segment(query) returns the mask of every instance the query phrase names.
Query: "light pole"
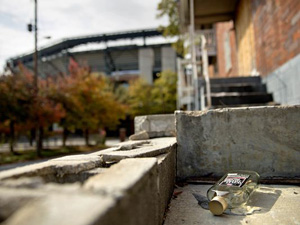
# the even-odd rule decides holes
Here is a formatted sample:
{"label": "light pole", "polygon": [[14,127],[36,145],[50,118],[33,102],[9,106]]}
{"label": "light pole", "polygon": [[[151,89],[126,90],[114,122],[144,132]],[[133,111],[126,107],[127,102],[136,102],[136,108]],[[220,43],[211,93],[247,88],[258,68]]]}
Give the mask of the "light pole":
{"label": "light pole", "polygon": [[38,34],[37,21],[37,0],[34,0],[35,7],[34,10],[35,17],[34,20],[34,48],[35,46],[34,55],[34,83],[35,93],[37,96],[38,90],[38,51],[37,47],[38,39],[37,32]]}
{"label": "light pole", "polygon": [[32,25],[31,23],[27,25],[27,28],[29,32],[32,32],[34,29],[34,51],[33,56],[34,66],[34,81],[33,86],[34,84],[35,93],[37,93],[38,89],[38,51],[37,46],[38,42],[38,38],[37,17],[37,0],[34,0],[34,24]]}
{"label": "light pole", "polygon": [[[34,80],[35,96],[37,102],[38,93],[39,89],[38,88],[38,50],[37,46],[38,42],[38,35],[37,18],[38,20],[37,11],[37,0],[34,0],[34,5],[35,3],[34,10],[35,17],[34,20],[34,37],[35,35],[34,41],[35,45],[34,58]],[[42,131],[39,126],[39,121],[37,117],[37,122],[35,130],[36,130],[36,145],[37,155],[40,156],[41,156],[42,145],[41,134]]]}
{"label": "light pole", "polygon": [[[34,51],[33,55],[34,65],[34,79],[33,83],[34,93],[34,103],[37,104],[38,98],[38,90],[39,92],[38,83],[38,46],[37,48],[38,42],[38,28],[37,23],[38,19],[37,10],[37,0],[34,0],[34,25],[30,24],[28,24],[28,31],[31,32],[32,32],[34,28]],[[37,153],[40,157],[41,151],[41,147],[40,132],[38,119],[37,117],[35,122],[36,124],[34,130],[35,128],[35,135],[36,143]]]}

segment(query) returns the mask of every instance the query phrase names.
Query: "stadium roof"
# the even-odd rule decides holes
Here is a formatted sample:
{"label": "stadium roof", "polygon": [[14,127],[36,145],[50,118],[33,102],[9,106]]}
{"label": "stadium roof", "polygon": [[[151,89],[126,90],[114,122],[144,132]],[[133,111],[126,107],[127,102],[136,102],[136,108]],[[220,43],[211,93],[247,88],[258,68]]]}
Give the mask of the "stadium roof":
{"label": "stadium roof", "polygon": [[[95,35],[84,36],[64,39],[56,43],[46,47],[41,48],[39,51],[39,57],[45,57],[60,53],[61,52],[79,45],[91,43],[96,43],[126,39],[144,38],[158,36],[163,34],[156,29],[143,29],[141,30],[137,30],[121,32],[101,34]],[[33,51],[32,53],[26,54],[19,56],[11,58],[7,61],[13,65],[11,66],[17,66],[18,62],[27,63],[33,61]]]}

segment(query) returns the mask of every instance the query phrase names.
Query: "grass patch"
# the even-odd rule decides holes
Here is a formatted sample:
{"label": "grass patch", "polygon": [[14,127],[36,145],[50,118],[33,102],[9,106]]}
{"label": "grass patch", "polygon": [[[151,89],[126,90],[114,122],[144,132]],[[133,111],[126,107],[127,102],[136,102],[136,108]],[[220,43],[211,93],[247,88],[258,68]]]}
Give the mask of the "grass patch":
{"label": "grass patch", "polygon": [[79,154],[92,152],[100,150],[107,148],[107,146],[103,145],[99,145],[97,146],[69,146],[52,149],[43,149],[41,157],[38,157],[35,150],[18,151],[16,155],[15,155],[9,152],[10,153],[0,153],[0,165],[2,165],[14,163],[23,162],[42,159],[52,158],[69,155],[75,154]]}

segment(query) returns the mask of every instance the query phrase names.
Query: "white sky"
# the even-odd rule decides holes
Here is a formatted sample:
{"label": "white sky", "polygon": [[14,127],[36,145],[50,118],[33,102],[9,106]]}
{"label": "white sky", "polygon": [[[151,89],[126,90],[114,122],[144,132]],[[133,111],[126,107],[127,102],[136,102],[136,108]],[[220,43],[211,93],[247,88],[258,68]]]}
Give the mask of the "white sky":
{"label": "white sky", "polygon": [[[166,23],[166,19],[157,21],[156,16],[157,13],[156,8],[160,0],[38,0],[38,12],[39,46],[47,45],[60,40],[60,39],[69,37],[102,33],[124,31],[137,29],[154,28]],[[34,34],[27,31],[27,24],[34,21],[34,0],[0,0],[0,72],[3,69],[6,59],[32,51],[34,47]],[[50,40],[45,39],[46,36],[51,36]]]}

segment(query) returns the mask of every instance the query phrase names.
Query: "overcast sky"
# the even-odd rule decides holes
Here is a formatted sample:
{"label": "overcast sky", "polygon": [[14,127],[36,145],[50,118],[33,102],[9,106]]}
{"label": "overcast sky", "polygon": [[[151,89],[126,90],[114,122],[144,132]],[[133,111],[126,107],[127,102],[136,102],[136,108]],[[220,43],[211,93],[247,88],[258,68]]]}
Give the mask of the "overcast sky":
{"label": "overcast sky", "polygon": [[[76,36],[112,32],[125,31],[134,29],[153,28],[167,21],[156,20],[156,9],[157,5],[160,0],[38,0],[38,6],[39,46],[52,43],[64,38]],[[34,21],[34,0],[0,0],[0,71],[2,71],[6,59],[14,56],[32,51],[34,47],[34,34],[27,31],[27,24]],[[46,36],[51,36],[50,40],[45,39]]]}

